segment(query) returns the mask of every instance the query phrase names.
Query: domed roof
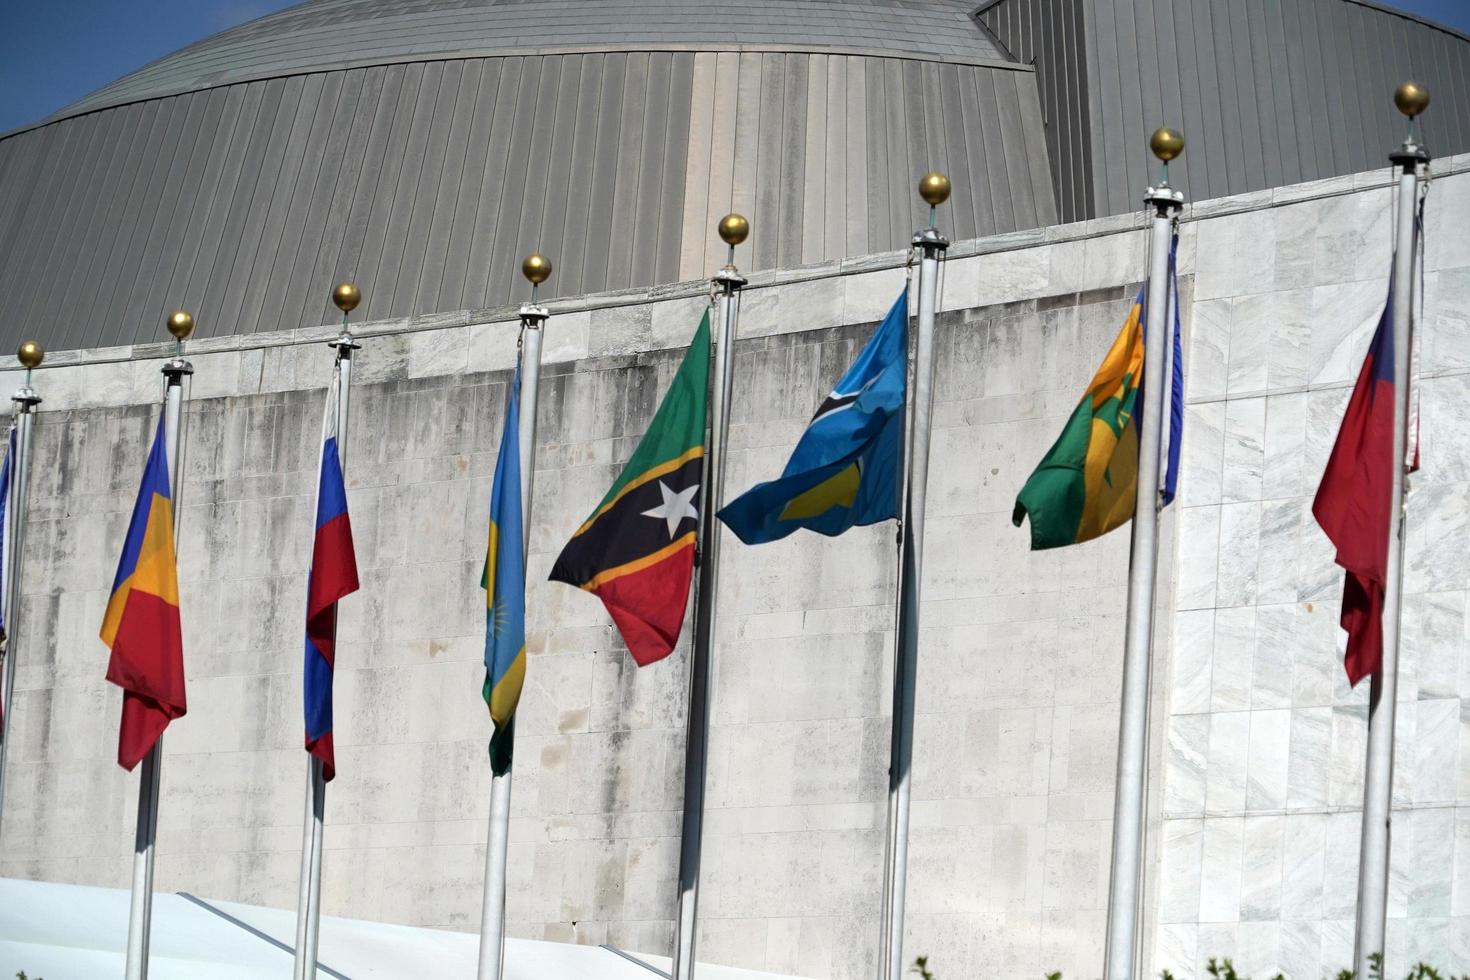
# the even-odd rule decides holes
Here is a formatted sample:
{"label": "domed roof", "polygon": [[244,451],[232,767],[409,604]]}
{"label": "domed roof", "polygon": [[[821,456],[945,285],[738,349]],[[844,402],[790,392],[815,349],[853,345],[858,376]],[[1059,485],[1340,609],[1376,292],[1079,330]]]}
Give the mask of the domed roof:
{"label": "domed roof", "polygon": [[210,37],[137,70],[60,111],[59,118],[107,106],[248,80],[363,65],[484,55],[579,50],[707,50],[719,48],[765,50],[833,50],[972,61],[1005,58],[971,15],[975,5],[967,0],[755,0],[732,4],[717,0],[312,0]]}

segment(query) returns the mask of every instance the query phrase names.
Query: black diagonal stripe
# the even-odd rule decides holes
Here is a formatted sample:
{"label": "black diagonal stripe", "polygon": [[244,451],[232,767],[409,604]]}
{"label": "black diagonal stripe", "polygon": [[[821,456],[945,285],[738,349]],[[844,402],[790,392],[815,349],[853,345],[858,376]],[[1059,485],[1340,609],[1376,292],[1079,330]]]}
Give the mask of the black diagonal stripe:
{"label": "black diagonal stripe", "polygon": [[[611,508],[600,515],[582,532],[571,539],[560,554],[551,572],[550,579],[580,587],[601,573],[647,556],[667,546],[675,539],[697,528],[697,520],[686,516],[679,524],[671,538],[665,519],[646,516],[644,512],[662,507],[664,499],[660,483],[677,493],[701,481],[703,458],[697,457],[687,461],[677,469],[652,480],[624,494]],[[696,509],[700,508],[702,494],[696,493],[691,501]]]}
{"label": "black diagonal stripe", "polygon": [[847,406],[856,401],[859,396],[860,392],[856,392],[848,394],[840,394],[833,391],[821,404],[811,419],[813,423],[825,415]]}

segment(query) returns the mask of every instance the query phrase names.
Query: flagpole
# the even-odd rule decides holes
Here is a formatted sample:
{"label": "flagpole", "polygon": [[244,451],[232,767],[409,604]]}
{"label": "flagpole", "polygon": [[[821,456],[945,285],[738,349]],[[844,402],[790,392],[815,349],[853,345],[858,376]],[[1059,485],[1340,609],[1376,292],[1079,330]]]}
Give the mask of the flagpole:
{"label": "flagpole", "polygon": [[[523,559],[523,563],[528,559],[531,527],[537,409],[544,328],[550,312],[538,303],[538,289],[550,276],[552,269],[550,261],[537,252],[523,260],[522,273],[532,286],[531,302],[520,307],[521,332],[520,361],[521,380],[518,433]],[[478,973],[479,980],[501,980],[504,968],[505,922],[511,805],[512,769],[508,766],[505,772],[492,775],[491,794]],[[507,724],[514,726],[514,716]]]}
{"label": "flagpole", "polygon": [[[293,980],[311,980],[316,976],[319,944],[320,902],[326,784],[322,759],[308,753],[308,773],[293,974]],[[352,354],[361,347],[351,335],[348,320],[349,314],[361,301],[360,289],[350,282],[343,282],[333,289],[332,301],[343,314],[342,333],[327,345],[334,351],[334,369],[337,374],[337,405],[335,434],[339,463],[345,476]],[[336,625],[333,621],[333,645],[335,649]]]}
{"label": "flagpole", "polygon": [[1395,105],[1410,120],[1406,140],[1389,156],[1398,173],[1397,204],[1392,301],[1394,412],[1392,483],[1384,601],[1382,612],[1382,666],[1371,676],[1354,961],[1359,976],[1369,976],[1373,957],[1384,953],[1391,842],[1393,763],[1405,523],[1404,500],[1406,485],[1413,303],[1417,284],[1414,275],[1417,202],[1419,191],[1419,168],[1431,160],[1426,148],[1415,141],[1412,122],[1429,104],[1429,93],[1421,86],[1407,81],[1395,91]]}
{"label": "flagpole", "polygon": [[16,356],[27,372],[24,385],[13,396],[16,431],[16,454],[11,463],[5,520],[4,577],[4,624],[5,636],[3,656],[3,714],[0,718],[0,819],[3,813],[18,645],[18,625],[20,621],[21,573],[29,465],[35,410],[42,400],[31,387],[31,373],[44,359],[44,349],[37,341],[25,341],[20,346]]}
{"label": "flagpole", "polygon": [[[126,980],[146,980],[148,974],[156,833],[161,770],[161,752],[162,738],[161,734],[142,761],[126,959]],[[183,356],[184,342],[193,331],[195,324],[191,314],[181,310],[172,313],[167,322],[168,331],[175,337],[175,356],[161,368],[165,378],[165,448],[170,464],[170,490],[176,550],[181,516],[181,479],[183,471],[183,394],[184,379],[193,374],[193,367]]]}
{"label": "flagpole", "polygon": [[919,195],[930,207],[929,227],[914,234],[911,245],[921,250],[914,377],[909,410],[905,482],[905,512],[902,535],[889,778],[885,877],[882,911],[884,920],[880,946],[880,979],[901,980],[904,974],[903,933],[911,791],[911,772],[919,630],[919,611],[926,493],[933,394],[934,340],[939,264],[950,243],[937,229],[937,207],[949,198],[952,184],[944,174],[927,173],[919,183]]}
{"label": "flagpole", "polygon": [[708,756],[709,713],[712,696],[712,656],[718,575],[720,525],[715,515],[723,503],[724,459],[729,422],[734,341],[737,331],[740,291],[748,281],[735,266],[735,248],[747,239],[750,224],[742,215],[731,213],[719,220],[718,233],[728,247],[728,263],[712,277],[719,333],[711,363],[709,428],[706,446],[699,524],[693,652],[691,662],[679,878],[679,897],[672,965],[672,980],[690,980],[695,973],[698,893]]}
{"label": "flagpole", "polygon": [[1183,152],[1184,140],[1176,131],[1160,128],[1151,136],[1150,149],[1163,164],[1160,184],[1148,189],[1144,200],[1153,213],[1146,308],[1143,412],[1140,426],[1136,495],[1132,532],[1107,924],[1105,980],[1135,980],[1141,893],[1151,663],[1158,552],[1159,481],[1163,423],[1170,393],[1165,369],[1169,358],[1169,259],[1174,220],[1183,207],[1183,194],[1168,185],[1168,162]]}

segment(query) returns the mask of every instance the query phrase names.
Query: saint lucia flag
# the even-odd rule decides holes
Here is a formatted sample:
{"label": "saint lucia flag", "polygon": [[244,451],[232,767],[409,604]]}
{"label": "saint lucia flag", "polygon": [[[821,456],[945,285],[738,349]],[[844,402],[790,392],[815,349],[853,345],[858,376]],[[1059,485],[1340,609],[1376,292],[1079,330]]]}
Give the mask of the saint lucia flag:
{"label": "saint lucia flag", "polygon": [[872,524],[898,516],[907,358],[907,293],[901,294],[859,356],[818,410],[799,441],[780,479],[756,485],[722,509],[717,516],[748,545],[776,541],[803,527],[832,537],[854,526]]}
{"label": "saint lucia flag", "polygon": [[511,770],[515,712],[523,685],[526,663],[524,615],[525,581],[519,439],[520,368],[516,369],[492,484],[487,553],[481,585],[486,591],[487,613],[484,655],[486,674],[482,692],[495,726],[490,745],[491,770],[499,776]]}

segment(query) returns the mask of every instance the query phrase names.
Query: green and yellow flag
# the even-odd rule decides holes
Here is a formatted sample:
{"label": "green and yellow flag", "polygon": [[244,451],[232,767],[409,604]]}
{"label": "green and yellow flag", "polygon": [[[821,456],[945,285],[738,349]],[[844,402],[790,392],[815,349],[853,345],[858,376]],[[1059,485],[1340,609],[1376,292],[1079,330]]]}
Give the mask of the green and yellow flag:
{"label": "green and yellow flag", "polygon": [[1143,379],[1144,348],[1143,325],[1144,293],[1141,289],[1121,330],[1060,435],[1018,495],[1012,521],[1018,528],[1027,516],[1031,521],[1031,548],[1036,551],[1091,540],[1127,522],[1134,515],[1138,465],[1138,428],[1135,415],[1141,408],[1140,391]]}

